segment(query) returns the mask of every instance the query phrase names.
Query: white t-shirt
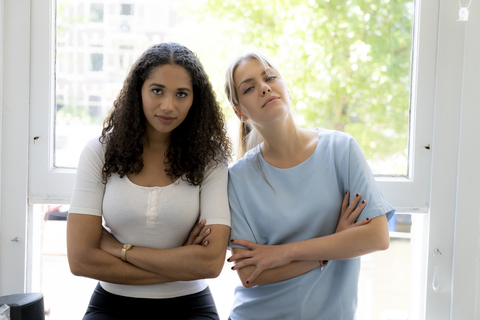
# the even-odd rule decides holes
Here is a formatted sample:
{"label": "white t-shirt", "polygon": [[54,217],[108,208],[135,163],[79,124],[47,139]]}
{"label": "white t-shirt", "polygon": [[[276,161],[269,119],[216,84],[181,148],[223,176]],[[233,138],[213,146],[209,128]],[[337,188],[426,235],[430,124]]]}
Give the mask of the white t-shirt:
{"label": "white t-shirt", "polygon": [[[206,219],[206,225],[219,224],[230,226],[230,215],[227,192],[228,170],[226,164],[213,162],[206,169],[204,179],[200,186],[192,186],[182,179],[164,187],[145,187],[134,184],[125,175],[122,179],[118,174],[112,174],[105,186],[102,182],[102,169],[104,164],[105,148],[96,138],[88,142],[81,154],[77,171],[76,181],[69,212],[79,214],[102,216],[105,224],[119,242],[159,249],[173,248],[182,246],[197,218]],[[191,294],[204,290],[207,285],[204,279],[194,281],[181,281],[151,285],[122,285],[104,282],[100,282],[103,288],[111,293],[124,296],[143,298],[168,298]]]}

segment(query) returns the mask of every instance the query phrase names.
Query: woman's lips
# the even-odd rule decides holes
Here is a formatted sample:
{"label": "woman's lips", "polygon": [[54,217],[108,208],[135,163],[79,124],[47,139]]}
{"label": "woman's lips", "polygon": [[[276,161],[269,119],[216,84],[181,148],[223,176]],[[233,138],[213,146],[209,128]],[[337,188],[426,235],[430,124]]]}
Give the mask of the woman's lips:
{"label": "woman's lips", "polygon": [[280,98],[278,97],[272,97],[270,98],[266,101],[262,107],[264,107],[274,102]]}
{"label": "woman's lips", "polygon": [[173,122],[176,118],[174,117],[164,116],[160,115],[160,116],[157,115],[156,117],[164,124],[169,124]]}

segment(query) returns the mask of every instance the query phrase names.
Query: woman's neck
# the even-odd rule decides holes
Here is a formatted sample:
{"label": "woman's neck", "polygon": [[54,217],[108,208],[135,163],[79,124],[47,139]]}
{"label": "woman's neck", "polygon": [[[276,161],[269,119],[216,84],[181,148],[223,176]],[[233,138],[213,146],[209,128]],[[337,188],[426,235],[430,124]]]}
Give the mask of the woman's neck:
{"label": "woman's neck", "polygon": [[261,146],[262,154],[269,157],[286,157],[298,153],[298,151],[304,148],[305,142],[305,136],[302,129],[296,126],[296,125],[290,112],[286,117],[275,122],[261,127],[257,127],[257,129],[261,135],[264,141]]}
{"label": "woman's neck", "polygon": [[146,131],[144,135],[142,140],[144,147],[149,149],[153,151],[156,150],[166,150],[166,149],[170,143],[171,139],[171,133],[165,134],[167,133],[161,133],[155,130],[148,130],[150,129],[147,125]]}
{"label": "woman's neck", "polygon": [[262,127],[257,127],[257,129],[265,141],[260,146],[263,158],[266,162],[275,167],[284,169],[293,167],[305,161],[315,152],[318,140],[318,132],[301,128],[296,126],[290,113],[286,118],[275,122]]}

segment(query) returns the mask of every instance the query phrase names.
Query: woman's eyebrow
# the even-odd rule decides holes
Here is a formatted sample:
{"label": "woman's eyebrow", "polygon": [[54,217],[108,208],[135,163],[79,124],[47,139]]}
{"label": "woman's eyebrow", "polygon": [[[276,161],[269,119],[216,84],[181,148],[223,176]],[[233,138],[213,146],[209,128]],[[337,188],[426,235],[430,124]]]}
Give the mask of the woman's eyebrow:
{"label": "woman's eyebrow", "polygon": [[[254,81],[254,78],[249,78],[245,80],[240,83],[238,87],[239,87],[243,84],[245,83]],[[266,74],[266,70],[264,70],[261,75],[262,76],[264,76]]]}
{"label": "woman's eyebrow", "polygon": [[[154,86],[162,88],[167,88],[164,85],[156,83],[153,83],[148,86],[150,87]],[[192,91],[188,88],[180,87],[181,88],[177,88],[177,90],[182,91],[190,91],[188,92]]]}
{"label": "woman's eyebrow", "polygon": [[160,84],[154,83],[153,83],[149,85],[149,87],[156,86],[161,88],[165,88],[165,86]]}

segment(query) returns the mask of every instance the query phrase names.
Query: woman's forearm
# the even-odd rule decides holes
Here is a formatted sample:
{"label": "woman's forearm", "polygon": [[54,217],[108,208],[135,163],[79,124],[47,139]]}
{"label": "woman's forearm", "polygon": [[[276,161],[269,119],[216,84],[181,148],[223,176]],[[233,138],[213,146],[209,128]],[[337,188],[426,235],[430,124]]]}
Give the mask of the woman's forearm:
{"label": "woman's forearm", "polygon": [[144,247],[134,247],[127,251],[127,261],[132,264],[144,270],[179,281],[185,281],[208,278],[213,278],[218,276],[222,269],[225,257],[230,229],[228,226],[220,225],[210,225],[211,233],[206,239],[210,242],[207,246],[197,245],[184,246],[170,249],[155,249]]}
{"label": "woman's forearm", "polygon": [[387,220],[385,214],[371,220],[370,223],[360,227],[348,229],[338,233],[318,238],[285,244],[285,251],[288,252],[290,260],[315,260],[319,259],[334,260],[343,260],[358,257],[373,252],[387,249],[389,245],[389,236]]}
{"label": "woman's forearm", "polygon": [[147,285],[171,282],[175,281],[174,279],[147,271],[128,263],[124,262],[97,248],[93,248],[80,257],[73,257],[76,255],[70,255],[69,260],[70,268],[72,273],[77,276],[81,276],[112,283],[130,285]]}
{"label": "woman's forearm", "polygon": [[308,272],[320,266],[319,261],[312,261],[294,261],[284,266],[271,269],[264,270],[257,278],[252,281],[247,280],[254,271],[256,267],[254,266],[248,266],[237,270],[238,275],[241,280],[243,287],[250,288],[254,286],[276,282],[287,280],[298,276]]}
{"label": "woman's forearm", "polygon": [[69,213],[67,224],[67,247],[68,259],[71,272],[75,275],[118,284],[141,285],[155,284],[175,281],[173,279],[140,269],[140,268],[124,262],[99,248],[99,243],[102,231],[102,218],[97,216]]}
{"label": "woman's forearm", "polygon": [[[233,254],[228,260],[236,263],[233,270],[238,270],[244,286],[248,286],[284,280],[281,276],[276,278],[275,273],[268,273],[273,270],[288,266],[295,266],[294,262],[312,262],[318,265],[320,260],[343,260],[353,258],[376,251],[388,249],[389,239],[387,220],[385,216],[380,216],[363,225],[341,231],[332,235],[280,245],[259,245],[249,241],[240,239],[233,239],[232,244],[242,246],[249,249],[233,249]],[[301,269],[285,269],[285,277],[289,274],[293,276],[306,272]],[[264,275],[260,282],[255,279]]]}

